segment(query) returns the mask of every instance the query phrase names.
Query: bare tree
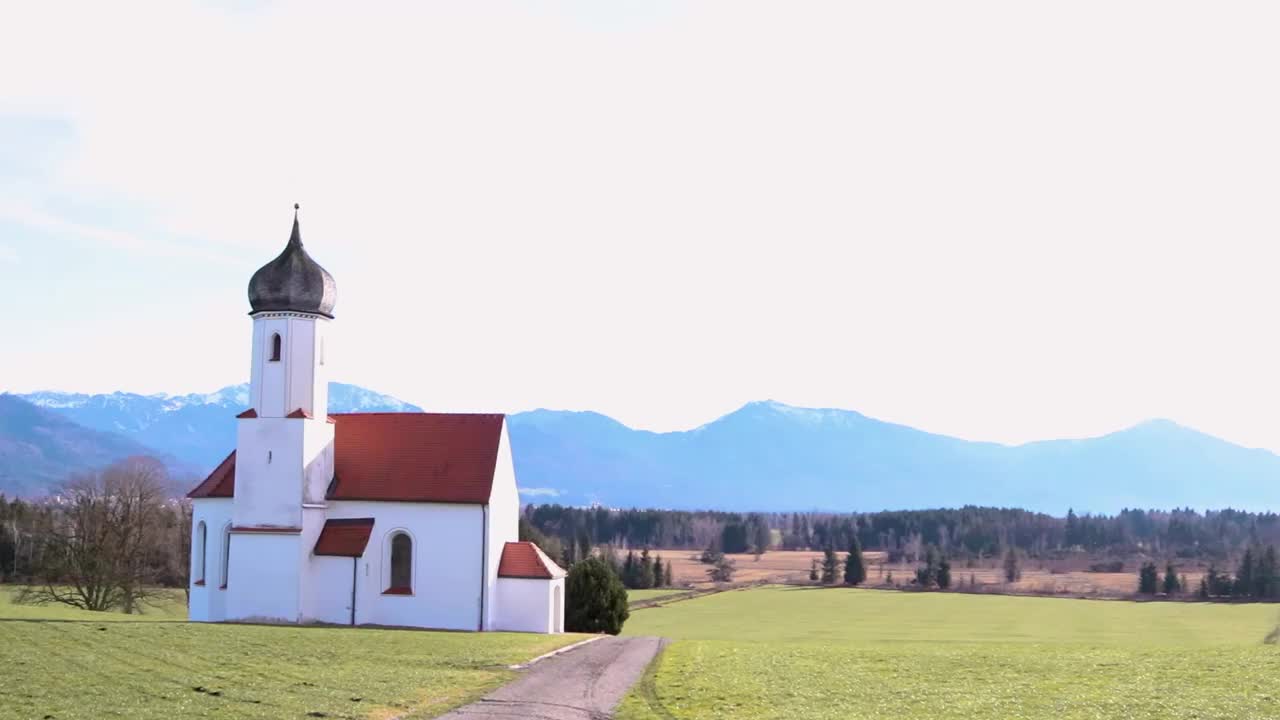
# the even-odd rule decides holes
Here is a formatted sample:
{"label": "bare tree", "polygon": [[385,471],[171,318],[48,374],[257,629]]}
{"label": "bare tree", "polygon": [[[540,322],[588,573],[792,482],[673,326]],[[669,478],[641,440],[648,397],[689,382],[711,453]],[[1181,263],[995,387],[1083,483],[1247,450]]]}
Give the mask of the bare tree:
{"label": "bare tree", "polygon": [[19,600],[34,603],[60,603],[83,609],[98,611],[120,609],[127,613],[140,612],[142,603],[153,595],[158,568],[165,564],[163,535],[165,528],[168,477],[162,463],[151,458],[135,457],[116,463],[101,471],[75,477],[63,487],[60,510],[41,540],[45,549],[36,568],[36,583],[23,592]]}

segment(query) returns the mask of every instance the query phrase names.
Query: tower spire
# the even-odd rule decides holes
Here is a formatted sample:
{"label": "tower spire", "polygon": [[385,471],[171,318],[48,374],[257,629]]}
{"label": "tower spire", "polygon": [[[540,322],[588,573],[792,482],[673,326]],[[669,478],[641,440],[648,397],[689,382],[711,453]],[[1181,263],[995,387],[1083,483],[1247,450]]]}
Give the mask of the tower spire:
{"label": "tower spire", "polygon": [[300,234],[300,229],[298,217],[298,212],[300,207],[298,203],[294,203],[295,215],[291,235],[289,242],[292,245],[302,246]]}

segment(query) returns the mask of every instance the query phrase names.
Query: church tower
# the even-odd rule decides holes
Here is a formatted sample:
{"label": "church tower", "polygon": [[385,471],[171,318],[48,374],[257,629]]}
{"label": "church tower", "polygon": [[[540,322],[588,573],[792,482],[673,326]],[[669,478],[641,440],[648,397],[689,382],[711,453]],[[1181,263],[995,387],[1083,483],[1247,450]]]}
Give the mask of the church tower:
{"label": "church tower", "polygon": [[291,236],[281,254],[254,273],[247,288],[252,320],[250,408],[238,416],[234,493],[226,555],[231,558],[228,575],[226,618],[243,620],[267,618],[295,622],[304,615],[303,599],[311,591],[308,554],[325,522],[327,489],[334,477],[334,426],[327,413],[326,337],[336,298],[335,280],[303,248],[296,206]]}
{"label": "church tower", "polygon": [[332,449],[334,427],[328,418],[326,355],[326,340],[336,298],[336,286],[332,276],[303,249],[296,204],[291,236],[281,254],[254,273],[247,288],[252,320],[250,407],[239,419],[236,458],[235,526],[242,527],[301,527],[303,506],[323,505],[325,492],[333,476]]}

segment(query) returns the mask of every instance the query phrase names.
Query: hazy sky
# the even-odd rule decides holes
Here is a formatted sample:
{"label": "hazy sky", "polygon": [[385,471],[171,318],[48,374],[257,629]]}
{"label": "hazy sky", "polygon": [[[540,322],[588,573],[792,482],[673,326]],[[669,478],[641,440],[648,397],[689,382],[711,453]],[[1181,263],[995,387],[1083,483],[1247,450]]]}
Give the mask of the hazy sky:
{"label": "hazy sky", "polygon": [[404,3],[163,3],[19,3],[5,9],[0,46],[0,388],[200,392],[247,380],[250,331],[245,287],[252,272],[284,247],[295,201],[301,203],[305,246],[338,280],[331,364],[336,377],[442,410],[595,409],[644,429],[692,428],[753,399],[845,408],[943,433],[1005,442],[1098,434],[1159,415],[1247,444],[1280,450],[1280,257],[1280,4],[1273,2],[726,2]]}

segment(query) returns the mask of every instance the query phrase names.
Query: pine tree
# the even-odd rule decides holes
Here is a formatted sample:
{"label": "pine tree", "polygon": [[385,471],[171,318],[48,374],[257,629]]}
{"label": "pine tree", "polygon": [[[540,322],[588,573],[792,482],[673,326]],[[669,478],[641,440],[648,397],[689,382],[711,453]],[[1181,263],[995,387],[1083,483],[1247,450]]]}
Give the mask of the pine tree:
{"label": "pine tree", "polygon": [[664,579],[663,569],[664,571],[661,555],[659,555],[654,559],[652,572],[653,574],[652,587],[662,587]]}
{"label": "pine tree", "polygon": [[628,588],[636,588],[636,559],[633,551],[628,551],[621,570],[621,579],[624,585]]}
{"label": "pine tree", "polygon": [[821,582],[827,585],[831,585],[836,583],[838,579],[839,565],[836,554],[832,546],[828,544],[824,551],[824,555],[822,565],[822,571]]}
{"label": "pine tree", "polygon": [[1019,558],[1016,548],[1010,546],[1006,552],[1003,563],[1005,580],[1010,583],[1017,582],[1021,577],[1021,570]]}
{"label": "pine tree", "polygon": [[665,566],[664,570],[663,585],[666,587],[670,587],[674,585],[673,580],[673,572],[672,565],[669,561]]}
{"label": "pine tree", "polygon": [[1163,592],[1167,595],[1171,596],[1180,592],[1182,588],[1173,563],[1167,563],[1165,575],[1163,581]]}
{"label": "pine tree", "polygon": [[852,539],[849,552],[846,558],[844,577],[844,583],[853,586],[857,586],[866,580],[866,568],[861,545],[856,533]]}
{"label": "pine tree", "polygon": [[1146,562],[1141,567],[1139,574],[1139,580],[1138,593],[1153,595],[1158,591],[1159,575],[1156,565],[1152,562]]}
{"label": "pine tree", "polygon": [[810,582],[818,582],[819,578],[818,561],[816,557],[811,560],[811,568],[810,572],[809,577]]}
{"label": "pine tree", "polygon": [[1240,596],[1248,596],[1253,594],[1254,588],[1254,554],[1252,548],[1246,550],[1242,558],[1237,571],[1233,594]]}
{"label": "pine tree", "polygon": [[1065,535],[1065,544],[1069,547],[1073,547],[1082,544],[1080,536],[1080,525],[1078,519],[1073,510],[1070,507],[1066,518]]}
{"label": "pine tree", "polygon": [[1276,550],[1274,546],[1267,546],[1265,550],[1258,553],[1253,579],[1255,588],[1254,595],[1260,599],[1273,599],[1280,595],[1280,570],[1278,566]]}
{"label": "pine tree", "polygon": [[949,561],[944,557],[939,560],[936,580],[939,588],[944,590],[949,588],[951,583],[951,567]]}
{"label": "pine tree", "polygon": [[635,576],[635,583],[634,587],[638,589],[647,589],[652,587],[653,583],[653,559],[650,555],[648,548],[643,548],[639,562],[634,568]]}

